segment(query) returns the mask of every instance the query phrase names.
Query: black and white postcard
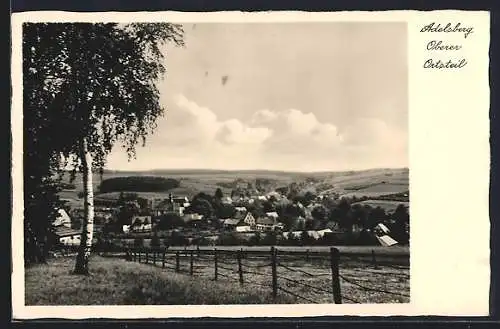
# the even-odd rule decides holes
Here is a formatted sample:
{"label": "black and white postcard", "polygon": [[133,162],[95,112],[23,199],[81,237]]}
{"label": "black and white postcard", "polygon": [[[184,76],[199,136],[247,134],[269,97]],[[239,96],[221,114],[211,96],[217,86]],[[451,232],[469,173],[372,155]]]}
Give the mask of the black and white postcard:
{"label": "black and white postcard", "polygon": [[339,315],[487,315],[489,303],[489,89],[488,80],[489,16],[487,12],[433,11],[320,13],[284,12],[251,13],[235,12],[199,13],[162,12],[108,13],[31,12],[12,15],[13,257],[12,289],[14,319],[67,318],[284,317]]}

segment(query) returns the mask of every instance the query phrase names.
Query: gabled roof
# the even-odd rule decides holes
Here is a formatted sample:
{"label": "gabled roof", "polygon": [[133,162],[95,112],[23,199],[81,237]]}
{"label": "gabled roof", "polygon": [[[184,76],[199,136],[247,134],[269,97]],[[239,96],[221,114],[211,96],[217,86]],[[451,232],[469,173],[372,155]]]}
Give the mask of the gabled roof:
{"label": "gabled roof", "polygon": [[63,237],[76,235],[80,235],[81,233],[81,231],[66,227],[60,226],[62,227],[57,227],[55,230],[55,234],[59,237]]}
{"label": "gabled roof", "polygon": [[58,212],[56,220],[53,222],[53,226],[59,226],[67,224],[71,224],[71,219],[67,213],[64,209],[58,209]]}
{"label": "gabled roof", "polygon": [[248,215],[248,212],[238,212],[234,215],[233,219],[242,220]]}
{"label": "gabled roof", "polygon": [[233,218],[229,218],[229,219],[224,220],[223,224],[226,225],[237,225],[240,221],[240,219]]}
{"label": "gabled roof", "polygon": [[387,235],[384,235],[380,237],[378,236],[376,236],[377,239],[382,246],[389,246],[396,245],[398,242]]}

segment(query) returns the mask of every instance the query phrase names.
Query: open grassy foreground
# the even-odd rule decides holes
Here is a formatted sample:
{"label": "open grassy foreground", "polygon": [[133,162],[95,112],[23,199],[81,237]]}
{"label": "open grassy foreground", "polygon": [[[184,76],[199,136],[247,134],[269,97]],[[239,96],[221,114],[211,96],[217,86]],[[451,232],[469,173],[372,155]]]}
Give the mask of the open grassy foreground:
{"label": "open grassy foreground", "polygon": [[[119,259],[92,256],[90,265],[92,273],[89,277],[72,275],[75,259],[71,257],[63,257],[50,260],[48,264],[30,267],[25,270],[25,294],[26,305],[162,305],[243,304],[262,304],[273,303],[270,291],[265,288],[242,286],[234,284],[229,285],[223,281],[215,282],[207,278],[193,278],[161,269]],[[284,295],[278,297],[277,303],[296,303],[293,297]]]}

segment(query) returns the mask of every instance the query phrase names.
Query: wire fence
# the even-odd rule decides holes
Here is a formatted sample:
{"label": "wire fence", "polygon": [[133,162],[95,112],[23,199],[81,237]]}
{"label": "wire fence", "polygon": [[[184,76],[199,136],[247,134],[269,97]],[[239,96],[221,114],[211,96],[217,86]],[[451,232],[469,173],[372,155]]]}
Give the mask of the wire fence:
{"label": "wire fence", "polygon": [[[268,288],[276,299],[279,292],[292,296],[298,301],[305,301],[309,303],[333,303],[340,304],[345,302],[354,303],[365,303],[370,300],[370,294],[382,294],[400,297],[405,301],[410,297],[395,286],[395,291],[366,284],[366,280],[382,280],[387,277],[396,280],[409,288],[409,268],[404,266],[388,266],[373,259],[369,262],[352,259],[356,264],[361,263],[362,267],[353,267],[349,265],[349,258],[343,257],[342,268],[339,264],[340,254],[337,248],[331,248],[329,254],[323,254],[323,263],[330,266],[321,266],[317,264],[310,266],[290,265],[286,256],[288,252],[283,252],[272,246],[267,257],[250,255],[241,250],[228,251],[208,250],[187,250],[149,249],[141,248],[125,250],[127,260],[161,267],[165,269],[193,276],[207,277],[215,281],[221,280],[238,282],[242,285],[253,285]],[[302,258],[304,264],[311,261],[312,257]],[[300,259],[294,256],[295,263]]]}
{"label": "wire fence", "polygon": [[[342,254],[335,248],[330,248],[329,253],[317,254],[290,252],[271,247],[268,253],[248,253],[242,249],[236,250],[175,250],[148,248],[121,248],[93,249],[98,254],[109,257],[123,257],[127,260],[160,267],[166,270],[188,275],[208,278],[217,281],[223,278],[227,281],[239,282],[240,285],[252,285],[262,287],[270,290],[275,299],[279,292],[292,296],[298,301],[305,301],[309,303],[366,303],[371,301],[370,296],[374,294],[381,296],[393,296],[404,302],[409,302],[410,295],[403,292],[409,289],[409,266],[391,264],[387,261],[383,262],[377,259],[373,250],[370,258]],[[56,250],[57,256],[75,256],[79,250],[76,245]],[[388,279],[402,285],[387,287],[387,283],[382,287],[375,286]]]}

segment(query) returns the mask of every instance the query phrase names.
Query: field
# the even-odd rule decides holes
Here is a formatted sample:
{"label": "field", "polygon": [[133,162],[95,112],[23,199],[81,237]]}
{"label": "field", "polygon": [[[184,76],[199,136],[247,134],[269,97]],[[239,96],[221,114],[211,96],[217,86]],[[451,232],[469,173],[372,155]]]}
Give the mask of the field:
{"label": "field", "polygon": [[[263,170],[247,171],[194,170],[166,170],[135,172],[105,171],[101,179],[130,176],[157,176],[176,179],[180,180],[180,186],[165,192],[137,192],[139,196],[166,198],[170,192],[175,195],[192,197],[201,191],[212,194],[220,187],[225,195],[229,195],[232,189],[219,185],[219,183],[229,183],[238,179],[248,182],[255,182],[255,179],[268,179],[272,182],[267,188],[272,189],[285,186],[291,183],[301,183],[301,191],[310,191],[321,194],[336,193],[340,195],[361,197],[365,196],[372,197],[408,191],[409,187],[409,178],[408,169],[378,169],[361,171],[339,172],[326,172],[310,173],[267,171]],[[77,175],[74,183],[75,189],[61,191],[61,196],[70,202],[71,206],[78,206],[82,204],[82,200],[77,197],[78,192],[83,191],[81,176]],[[116,199],[120,193],[112,193],[100,194],[98,188],[101,181],[100,174],[94,174],[93,183],[96,194],[96,199]],[[65,176],[65,181],[69,181],[69,175]]]}
{"label": "field", "polygon": [[[70,274],[74,267],[74,257],[63,257],[50,260],[47,265],[39,265],[25,269],[25,294],[26,305],[144,305],[243,304],[263,304],[272,302],[269,291],[257,288],[251,291],[238,285],[228,285],[223,282],[214,282],[209,279],[198,278],[194,279],[188,276],[165,271],[160,268],[156,268],[115,258],[93,256],[90,261],[91,271],[91,276],[78,276]],[[285,296],[280,296],[279,303],[293,303],[295,299]]]}

